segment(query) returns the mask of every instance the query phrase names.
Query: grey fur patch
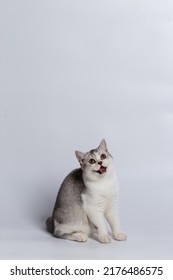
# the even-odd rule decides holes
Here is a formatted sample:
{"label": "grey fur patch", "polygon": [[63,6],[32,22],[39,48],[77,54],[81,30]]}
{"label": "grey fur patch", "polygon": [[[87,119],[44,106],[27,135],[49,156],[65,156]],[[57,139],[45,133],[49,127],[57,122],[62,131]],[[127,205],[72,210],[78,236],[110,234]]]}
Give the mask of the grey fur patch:
{"label": "grey fur patch", "polygon": [[92,155],[94,155],[97,151],[97,149],[93,149],[88,152]]}
{"label": "grey fur patch", "polygon": [[53,212],[52,217],[48,218],[46,223],[48,231],[54,233],[55,236],[63,238],[66,234],[70,234],[75,232],[79,229],[83,229],[85,233],[85,231],[89,232],[89,226],[88,219],[84,210],[82,206],[82,202],[81,195],[85,190],[86,188],[84,184],[82,176],[82,172],[83,172],[81,168],[72,171],[64,180],[59,190],[55,204]]}

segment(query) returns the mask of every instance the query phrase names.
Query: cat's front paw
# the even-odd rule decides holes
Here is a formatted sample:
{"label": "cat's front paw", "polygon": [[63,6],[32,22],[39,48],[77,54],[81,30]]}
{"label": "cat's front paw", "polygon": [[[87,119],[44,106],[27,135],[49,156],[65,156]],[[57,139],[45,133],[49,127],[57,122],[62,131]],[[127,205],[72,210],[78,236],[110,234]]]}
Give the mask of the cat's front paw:
{"label": "cat's front paw", "polygon": [[125,234],[121,232],[115,234],[113,234],[113,238],[116,240],[121,241],[125,241],[127,238],[126,234]]}
{"label": "cat's front paw", "polygon": [[98,240],[102,243],[111,243],[111,239],[109,235],[104,235],[102,236],[98,236]]}

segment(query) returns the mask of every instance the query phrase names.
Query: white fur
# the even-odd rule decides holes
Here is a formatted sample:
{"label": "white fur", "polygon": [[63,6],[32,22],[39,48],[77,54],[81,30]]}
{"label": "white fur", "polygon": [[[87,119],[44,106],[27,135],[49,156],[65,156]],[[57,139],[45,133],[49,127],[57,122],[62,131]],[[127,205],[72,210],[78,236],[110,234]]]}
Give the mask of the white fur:
{"label": "white fur", "polygon": [[107,166],[107,171],[103,174],[99,174],[92,171],[87,168],[84,171],[83,176],[84,182],[86,186],[86,192],[82,196],[83,206],[88,217],[91,223],[97,228],[98,234],[98,240],[103,243],[107,243],[112,242],[108,234],[105,222],[105,216],[112,230],[113,238],[119,240],[126,240],[126,235],[121,232],[119,223],[118,202],[118,183],[116,175],[113,167],[112,158],[110,157],[107,163],[104,162],[104,166]]}

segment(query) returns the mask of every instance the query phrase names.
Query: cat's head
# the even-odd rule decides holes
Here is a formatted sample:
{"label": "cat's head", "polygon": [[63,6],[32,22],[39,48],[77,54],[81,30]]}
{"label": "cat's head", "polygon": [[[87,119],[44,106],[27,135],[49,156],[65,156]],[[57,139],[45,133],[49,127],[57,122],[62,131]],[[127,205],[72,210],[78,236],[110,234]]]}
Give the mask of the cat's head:
{"label": "cat's head", "polygon": [[105,176],[111,172],[112,170],[112,157],[108,151],[106,143],[107,142],[103,139],[98,147],[98,148],[88,151],[90,152],[84,153],[77,151],[75,153],[78,160],[84,173],[87,174],[87,178],[89,176],[94,179],[101,178]]}

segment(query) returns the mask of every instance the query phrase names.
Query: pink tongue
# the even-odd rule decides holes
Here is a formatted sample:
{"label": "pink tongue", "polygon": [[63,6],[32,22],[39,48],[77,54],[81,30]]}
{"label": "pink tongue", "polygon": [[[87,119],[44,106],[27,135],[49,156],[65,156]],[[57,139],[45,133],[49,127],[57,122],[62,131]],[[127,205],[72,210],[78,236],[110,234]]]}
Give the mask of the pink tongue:
{"label": "pink tongue", "polygon": [[105,171],[106,173],[106,168],[104,167],[100,167],[99,171],[102,175]]}

